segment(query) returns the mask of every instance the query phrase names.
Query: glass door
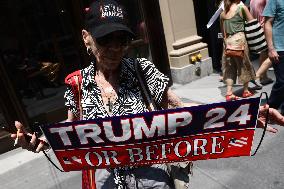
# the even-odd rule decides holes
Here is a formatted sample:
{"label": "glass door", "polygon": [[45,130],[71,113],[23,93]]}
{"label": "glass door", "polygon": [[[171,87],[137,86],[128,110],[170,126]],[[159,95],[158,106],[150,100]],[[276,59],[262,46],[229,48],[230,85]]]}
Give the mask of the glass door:
{"label": "glass door", "polygon": [[[51,123],[61,121],[66,119],[67,110],[64,105],[64,94],[66,87],[64,83],[64,78],[70,73],[76,70],[86,67],[89,63],[84,45],[82,40],[81,33],[84,23],[84,11],[91,0],[80,1],[72,0],[43,0],[39,1],[35,0],[20,1],[15,8],[13,1],[6,0],[0,7],[0,20],[1,24],[0,33],[0,49],[2,64],[10,82],[3,82],[4,85],[13,87],[15,94],[14,98],[19,99],[20,103],[14,106],[22,107],[25,112],[24,115],[27,116],[29,127],[36,123]],[[140,0],[121,0],[128,12],[130,26],[136,36],[130,48],[129,56],[136,57],[143,57],[152,60],[148,35],[148,27],[145,21],[142,4]],[[8,89],[5,93],[9,93]]]}

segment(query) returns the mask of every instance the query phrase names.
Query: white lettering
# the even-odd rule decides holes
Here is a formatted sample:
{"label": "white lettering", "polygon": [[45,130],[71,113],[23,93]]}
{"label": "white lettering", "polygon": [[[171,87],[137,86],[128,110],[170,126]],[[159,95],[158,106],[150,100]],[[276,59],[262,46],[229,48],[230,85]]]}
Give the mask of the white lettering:
{"label": "white lettering", "polygon": [[157,116],[153,116],[152,122],[149,128],[143,118],[134,118],[132,119],[134,130],[135,139],[140,140],[138,139],[142,139],[143,135],[143,134],[147,137],[145,138],[149,138],[153,137],[156,132],[157,129],[158,133],[158,136],[162,136],[165,135],[165,116],[163,115],[155,115]]}
{"label": "white lettering", "polygon": [[[146,156],[147,156],[146,160],[152,160],[151,155],[152,153],[153,155],[157,152],[154,150],[159,148],[158,147],[157,145],[152,145],[154,146],[146,146]],[[159,157],[160,156],[157,156],[153,157],[153,159],[158,159]],[[151,149],[151,148],[155,148],[156,149]]]}
{"label": "white lettering", "polygon": [[191,123],[192,119],[192,114],[190,112],[186,111],[184,112],[180,112],[176,113],[168,114],[168,132],[170,135],[175,134],[176,134],[177,130],[177,127],[181,127],[186,126]]}
{"label": "white lettering", "polygon": [[219,128],[224,126],[224,122],[216,122],[221,119],[225,116],[226,112],[227,111],[223,108],[215,108],[211,110],[206,113],[206,118],[208,118],[213,117],[207,121],[204,125],[204,129]]}
{"label": "white lettering", "polygon": [[[206,148],[204,148],[207,143],[207,140],[205,139],[195,139],[194,142],[194,151],[193,155],[199,155],[198,153],[198,149],[201,149],[201,153],[202,155],[207,154],[206,150],[204,149]],[[199,141],[203,143],[200,145],[199,146]]]}
{"label": "white lettering", "polygon": [[115,142],[120,142],[129,140],[131,137],[130,123],[129,119],[123,119],[121,120],[122,136],[119,137],[114,135],[113,131],[113,127],[111,121],[103,122],[104,129],[106,136],[110,141]]}
{"label": "white lettering", "polygon": [[[119,165],[117,164],[121,164],[122,163],[118,161],[116,157],[117,155],[118,154],[114,151],[109,151],[109,152],[108,154],[108,151],[102,151],[102,152],[104,156],[106,161],[106,165],[110,165],[110,159],[112,159],[115,163],[115,164]],[[109,158],[109,154],[110,152],[111,154]]]}
{"label": "white lettering", "polygon": [[[100,155],[96,152],[89,152],[85,155],[85,159],[87,163],[91,166],[100,166],[102,163],[102,156]],[[95,155],[96,155],[97,159],[97,164],[95,165],[91,162],[90,157],[91,153]]]}
{"label": "white lettering", "polygon": [[94,142],[99,143],[103,143],[104,141],[98,136],[101,134],[101,130],[99,126],[96,124],[87,124],[85,125],[77,125],[75,128],[78,136],[81,143],[82,144],[88,144],[88,139],[86,138],[91,138]]}
{"label": "white lettering", "polygon": [[[181,158],[184,157],[188,156],[192,149],[190,142],[186,141],[182,141],[178,142],[175,146],[174,151],[177,156]],[[179,147],[182,143],[185,143],[186,147],[186,151],[185,155],[182,156],[181,154],[180,156]],[[183,147],[182,149],[184,149]]]}
{"label": "white lettering", "polygon": [[[212,145],[211,154],[218,154],[223,153],[224,149],[225,148],[221,148],[221,144],[224,140],[224,136],[219,136],[217,137],[211,137],[212,141]],[[221,151],[216,151],[217,146],[220,150]],[[221,141],[219,142],[216,140],[221,139]]]}
{"label": "white lettering", "polygon": [[240,125],[244,125],[248,122],[246,121],[250,121],[251,117],[251,115],[249,115],[249,110],[250,104],[243,104],[245,105],[241,105],[228,119],[228,122],[239,122]]}
{"label": "white lettering", "polygon": [[[130,158],[130,160],[132,163],[137,162],[143,160],[142,150],[139,148],[134,148],[130,149],[125,149],[128,151]],[[138,156],[138,159],[133,158],[136,156]],[[138,152],[136,153],[132,152],[135,150]]]}
{"label": "white lettering", "polygon": [[69,127],[52,128],[50,128],[50,133],[58,133],[62,141],[65,146],[70,145],[71,145],[71,142],[67,133],[68,131],[72,132],[70,131],[74,131],[73,130],[72,126],[67,126]]}
{"label": "white lettering", "polygon": [[[173,143],[162,143],[161,146],[161,159],[166,159],[167,158],[166,153],[170,154],[171,152],[171,148],[173,145]],[[167,148],[167,145],[170,145],[170,148]]]}
{"label": "white lettering", "polygon": [[100,7],[101,16],[102,18],[109,17],[118,17],[123,18],[122,9],[122,8],[117,6],[113,4],[110,4],[106,5]]}

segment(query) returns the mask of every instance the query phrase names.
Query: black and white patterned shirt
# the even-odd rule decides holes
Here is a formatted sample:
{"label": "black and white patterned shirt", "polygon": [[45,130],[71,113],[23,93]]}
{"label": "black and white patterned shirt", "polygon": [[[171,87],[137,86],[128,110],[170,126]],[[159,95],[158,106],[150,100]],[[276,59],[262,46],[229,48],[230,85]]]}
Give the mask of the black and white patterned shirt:
{"label": "black and white patterned shirt", "polygon": [[[140,113],[148,111],[148,110],[143,99],[134,65],[134,59],[128,58],[124,58],[121,63],[118,94],[118,98],[113,106],[112,112],[112,116],[116,116]],[[81,92],[82,120],[85,120],[108,117],[109,115],[103,103],[101,92],[95,80],[95,63],[91,63],[91,65],[81,71],[82,80],[80,94]],[[169,82],[169,78],[160,72],[156,68],[153,63],[152,63],[146,59],[136,59],[140,65],[142,73],[152,97],[158,105],[162,101],[162,97]],[[66,91],[64,96],[66,100],[65,104],[72,112],[76,116],[80,118],[77,97],[73,92],[72,87],[68,85],[67,91]],[[122,170],[130,170],[134,168],[124,167],[123,168],[113,169],[114,181],[117,189],[121,189],[124,188],[126,181]]]}
{"label": "black and white patterned shirt", "polygon": [[[116,116],[140,113],[148,111],[148,110],[143,100],[134,66],[134,59],[128,58],[123,58],[121,63],[120,72],[120,77],[118,93],[118,98],[114,104],[112,111],[112,115]],[[107,110],[106,110],[101,96],[101,92],[95,80],[95,63],[91,63],[91,65],[81,71],[82,78],[81,91],[82,119],[85,120],[100,118],[103,118],[109,116]],[[154,64],[146,59],[142,58],[143,59],[137,59],[141,66],[143,74],[149,89],[152,97],[158,105],[161,101],[164,93],[169,81],[169,78],[160,72],[154,65]],[[65,100],[66,100],[65,105],[71,110],[73,114],[79,117],[78,105],[72,90],[71,86],[68,86],[64,96]]]}

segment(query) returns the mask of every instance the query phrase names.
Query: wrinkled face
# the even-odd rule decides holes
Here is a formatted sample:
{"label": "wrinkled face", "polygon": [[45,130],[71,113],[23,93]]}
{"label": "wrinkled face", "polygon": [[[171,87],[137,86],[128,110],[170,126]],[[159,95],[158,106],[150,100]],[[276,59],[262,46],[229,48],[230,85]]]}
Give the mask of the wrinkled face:
{"label": "wrinkled face", "polygon": [[126,53],[130,42],[130,39],[127,33],[121,31],[117,31],[109,34],[100,38],[92,38],[93,40],[91,47],[92,51],[96,58],[98,64],[106,69],[117,69],[121,62],[121,60]]}

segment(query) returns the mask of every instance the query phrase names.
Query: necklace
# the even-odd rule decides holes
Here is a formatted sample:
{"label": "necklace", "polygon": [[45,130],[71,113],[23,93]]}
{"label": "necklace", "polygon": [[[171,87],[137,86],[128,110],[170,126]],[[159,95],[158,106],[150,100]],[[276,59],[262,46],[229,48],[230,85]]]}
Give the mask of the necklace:
{"label": "necklace", "polygon": [[96,82],[101,91],[101,95],[103,103],[105,107],[106,112],[107,111],[109,115],[112,115],[113,108],[116,101],[118,97],[116,92],[114,88],[115,88],[115,84],[113,85],[111,85],[108,81],[101,77],[97,74],[95,78]]}
{"label": "necklace", "polygon": [[[109,114],[112,114],[112,109],[113,111],[114,104],[117,98],[117,96],[115,90],[114,91],[113,87],[108,87],[104,88],[101,86],[100,86],[102,93],[103,91],[102,95],[104,103],[104,105],[108,108],[106,108]],[[107,101],[105,100],[106,99],[107,99]],[[105,99],[104,98],[105,97]]]}

